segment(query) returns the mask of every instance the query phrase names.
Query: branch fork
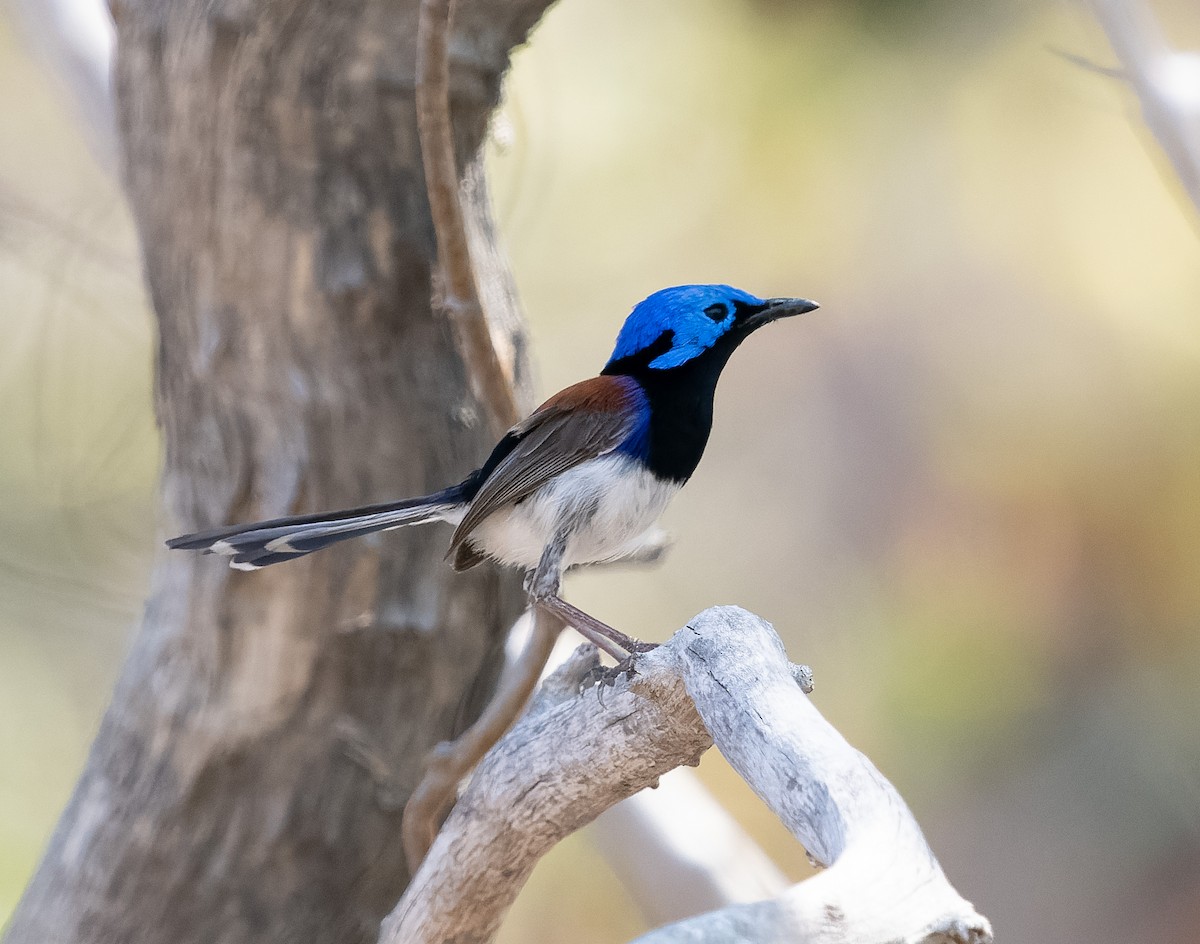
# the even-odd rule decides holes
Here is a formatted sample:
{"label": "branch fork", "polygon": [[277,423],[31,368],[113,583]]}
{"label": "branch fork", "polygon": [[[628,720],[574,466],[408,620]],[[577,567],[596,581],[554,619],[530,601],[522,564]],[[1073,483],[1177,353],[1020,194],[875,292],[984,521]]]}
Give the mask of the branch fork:
{"label": "branch fork", "polygon": [[988,944],[991,927],[949,884],[907,807],[887,780],[822,717],[800,686],[809,676],[791,665],[770,625],[737,607],[719,607],[704,612],[662,646],[638,658],[638,674],[606,691],[602,702],[593,691],[577,692],[579,682],[596,664],[596,651],[584,646],[546,681],[529,711],[484,757],[406,892],[381,929],[380,944],[489,941],[536,863],[556,842],[677,766],[694,763],[713,742],[825,870],[769,900],[724,908],[663,927],[639,939],[639,944],[687,942],[948,942]]}

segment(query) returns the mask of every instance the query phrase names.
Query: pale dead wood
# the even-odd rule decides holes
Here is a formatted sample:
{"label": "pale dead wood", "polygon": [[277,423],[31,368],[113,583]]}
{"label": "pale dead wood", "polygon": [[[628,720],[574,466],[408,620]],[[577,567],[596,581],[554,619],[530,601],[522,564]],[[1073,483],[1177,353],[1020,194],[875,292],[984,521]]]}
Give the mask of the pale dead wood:
{"label": "pale dead wood", "polygon": [[789,886],[785,876],[689,768],[677,768],[663,776],[657,789],[643,790],[602,813],[588,829],[588,836],[633,899],[642,918],[651,925],[663,924],[737,903],[752,902],[777,895]]}
{"label": "pale dead wood", "polygon": [[992,940],[989,924],[948,883],[901,798],[865,757],[850,747],[807,699],[770,625],[736,607],[707,610],[660,648],[639,658],[639,676],[608,691],[575,693],[572,686],[586,668],[579,657],[560,670],[532,709],[485,757],[402,900],[383,925],[380,944],[421,944],[451,940],[464,944],[488,941],[538,859],[557,841],[679,764],[695,762],[712,740],[826,870],[769,901],[727,908],[652,932],[645,941],[953,941],[977,944]]}
{"label": "pale dead wood", "polygon": [[427,755],[424,775],[405,808],[402,826],[402,840],[410,871],[415,872],[434,840],[443,817],[451,805],[460,782],[510,727],[528,702],[563,628],[562,622],[541,610],[532,610],[532,626],[527,643],[519,656],[502,674],[493,697],[475,723],[457,739],[439,744]]}
{"label": "pale dead wood", "polygon": [[990,925],[948,882],[908,808],[893,787],[866,757],[849,745],[802,691],[808,674],[788,664],[781,642],[765,622],[735,607],[709,611],[682,632],[690,634],[681,651],[681,673],[688,690],[723,756],[777,815],[824,871],[769,901],[727,908],[668,926],[640,938],[638,944],[673,944],[741,940],[757,942],[960,942],[978,944],[992,941]]}
{"label": "pale dead wood", "polygon": [[643,676],[601,694],[594,689],[579,694],[578,683],[597,662],[595,650],[585,645],[546,682],[530,710],[486,756],[463,793],[402,900],[385,922],[379,940],[388,944],[431,944],[451,940],[465,944],[490,940],[511,902],[542,855],[562,838],[586,824],[607,807],[649,784],[680,763],[695,763],[711,742],[677,677],[665,668],[670,658],[657,650],[642,658]]}
{"label": "pale dead wood", "polygon": [[1144,120],[1170,161],[1193,205],[1200,211],[1200,91],[1195,88],[1200,67],[1195,60],[1170,48],[1148,5],[1141,0],[1090,0],[1090,6],[1124,69],[1124,74],[1139,97]]}
{"label": "pale dead wood", "polygon": [[[774,896],[789,885],[784,875],[689,767],[679,767],[664,775],[656,789],[640,791],[601,814],[587,829],[587,835],[637,905],[639,913],[652,927],[736,903],[755,901]],[[625,565],[650,563],[658,559],[670,545],[666,533],[655,534]],[[549,662],[552,672],[570,656],[579,642],[571,633],[560,636]],[[696,823],[704,823],[704,831],[696,831]]]}

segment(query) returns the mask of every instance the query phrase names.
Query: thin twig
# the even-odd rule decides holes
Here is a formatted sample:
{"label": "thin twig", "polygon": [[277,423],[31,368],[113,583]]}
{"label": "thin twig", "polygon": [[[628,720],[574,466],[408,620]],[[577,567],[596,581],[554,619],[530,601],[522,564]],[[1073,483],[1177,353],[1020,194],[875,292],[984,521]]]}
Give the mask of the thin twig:
{"label": "thin twig", "polygon": [[[419,8],[415,97],[418,129],[428,197],[436,236],[438,262],[441,273],[442,303],[453,326],[458,348],[474,391],[498,433],[518,419],[517,394],[511,364],[506,368],[499,357],[481,301],[468,243],[450,113],[448,44],[455,0],[422,0]],[[453,802],[459,782],[519,716],[545,665],[562,625],[547,615],[534,615],[532,636],[518,661],[504,673],[494,697],[475,724],[456,740],[439,744],[427,756],[424,775],[405,807],[401,839],[411,871],[415,871],[436,836],[442,820]]]}
{"label": "thin twig", "polygon": [[1089,58],[1054,45],[1046,45],[1047,51],[1073,65],[1085,70],[1105,77],[1125,81],[1129,80],[1126,72],[1120,68],[1102,65]]}
{"label": "thin twig", "polygon": [[476,722],[455,741],[438,744],[427,757],[425,774],[405,807],[402,824],[402,841],[410,871],[415,873],[435,839],[443,818],[453,802],[459,783],[509,729],[524,708],[536,685],[565,624],[539,609],[533,611],[531,636],[518,659],[504,670],[494,696]]}
{"label": "thin twig", "polygon": [[511,370],[506,370],[498,355],[480,299],[465,228],[450,112],[448,40],[455,0],[421,0],[418,26],[417,79],[415,93],[417,121],[430,208],[436,235],[438,260],[442,279],[443,303],[454,329],[458,346],[477,397],[490,411],[497,430],[504,430],[519,418]]}

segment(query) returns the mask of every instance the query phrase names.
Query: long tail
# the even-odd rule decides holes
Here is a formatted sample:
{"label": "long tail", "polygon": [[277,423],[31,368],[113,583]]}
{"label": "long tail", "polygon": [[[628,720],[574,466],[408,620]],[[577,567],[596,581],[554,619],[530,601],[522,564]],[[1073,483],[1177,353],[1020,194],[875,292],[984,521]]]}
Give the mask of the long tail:
{"label": "long tail", "polygon": [[328,513],[293,516],[187,534],[167,541],[167,546],[173,549],[198,550],[230,556],[231,568],[253,570],[272,564],[296,558],[347,539],[436,519],[465,501],[463,485],[457,485],[427,496]]}

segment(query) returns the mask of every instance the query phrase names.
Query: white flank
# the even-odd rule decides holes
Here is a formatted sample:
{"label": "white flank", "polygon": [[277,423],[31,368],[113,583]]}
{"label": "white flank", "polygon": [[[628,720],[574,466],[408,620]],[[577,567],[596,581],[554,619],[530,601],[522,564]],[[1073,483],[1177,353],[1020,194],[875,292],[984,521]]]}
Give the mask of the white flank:
{"label": "white flank", "polygon": [[489,516],[472,532],[471,542],[496,560],[529,569],[537,566],[543,550],[563,524],[571,523],[573,534],[567,545],[563,567],[587,563],[598,563],[623,557],[642,543],[643,537],[654,525],[680,486],[657,479],[643,464],[625,456],[610,454],[584,463],[554,478],[519,504],[498,510]]}

